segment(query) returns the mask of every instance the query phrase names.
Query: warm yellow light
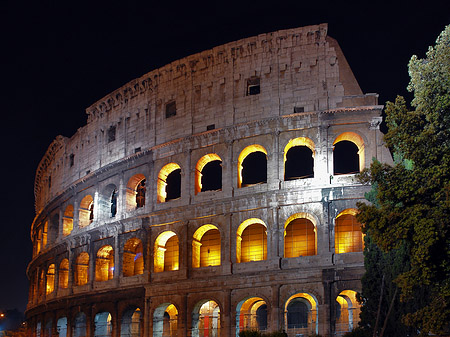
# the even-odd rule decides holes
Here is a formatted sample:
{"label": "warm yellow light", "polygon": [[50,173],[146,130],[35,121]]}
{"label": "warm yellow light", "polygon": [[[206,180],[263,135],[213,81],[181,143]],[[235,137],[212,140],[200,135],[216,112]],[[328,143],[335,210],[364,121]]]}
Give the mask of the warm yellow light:
{"label": "warm yellow light", "polygon": [[316,305],[317,305],[315,300],[312,296],[307,293],[297,293],[289,298],[286,302],[285,306],[285,310],[287,313],[287,308],[290,302],[291,301],[296,298],[303,298],[307,300],[310,304],[311,306],[311,310],[316,310]]}
{"label": "warm yellow light", "polygon": [[287,144],[284,149],[284,163],[286,163],[286,156],[288,152],[292,147],[299,146],[307,146],[312,152],[314,157],[315,151],[315,146],[314,142],[310,139],[306,137],[297,137],[299,138],[291,139]]}
{"label": "warm yellow light", "polygon": [[353,143],[358,147],[359,163],[360,170],[364,169],[365,161],[365,149],[364,142],[361,136],[353,132],[345,132],[341,134],[333,141],[333,146],[337,144],[338,142],[343,141],[349,141]]}
{"label": "warm yellow light", "polygon": [[88,226],[91,222],[91,218],[92,218],[91,212],[93,211],[93,200],[92,196],[88,195],[87,195],[81,200],[80,204],[79,215],[79,227],[83,228],[84,227]]}
{"label": "warm yellow light", "polygon": [[267,227],[262,220],[255,218],[250,218],[241,223],[237,231],[236,244],[236,257],[238,263],[245,262],[265,260],[267,257]]}
{"label": "warm yellow light", "polygon": [[353,209],[346,209],[339,214],[336,218],[335,227],[335,252],[338,254],[342,253],[355,252],[361,252],[363,249],[363,235],[361,229],[361,225],[357,221],[355,216],[357,211]]}
{"label": "warm yellow light", "polygon": [[137,205],[136,198],[137,191],[137,187],[142,180],[146,179],[144,175],[142,174],[136,174],[130,178],[127,184],[126,193],[126,202],[127,210],[130,211],[136,209]]}
{"label": "warm yellow light", "polygon": [[64,212],[63,219],[63,235],[66,236],[70,234],[73,229],[73,224],[74,210],[73,205],[69,204],[66,208]]}
{"label": "warm yellow light", "polygon": [[243,167],[242,164],[245,158],[251,153],[258,152],[263,152],[267,157],[267,151],[265,148],[258,144],[254,144],[249,146],[248,146],[242,150],[238,158],[238,188],[242,188],[242,171]]}
{"label": "warm yellow light", "polygon": [[170,163],[166,165],[165,165],[160,171],[158,175],[157,186],[157,202],[160,203],[165,202],[167,197],[166,190],[166,184],[167,186],[166,180],[168,175],[174,171],[181,168],[180,167],[179,165],[175,163]]}
{"label": "warm yellow light", "polygon": [[201,158],[200,159],[197,163],[195,171],[195,194],[198,194],[202,189],[202,182],[201,184],[202,176],[202,171],[205,165],[209,163],[210,162],[217,160],[222,161],[220,157],[216,154],[215,153],[211,153],[206,155]]}
{"label": "warm yellow light", "polygon": [[[167,270],[178,270],[178,239],[175,233],[171,231],[165,231],[159,235],[155,241],[154,252],[154,272],[161,272]],[[173,238],[175,238],[171,241],[168,241]]]}

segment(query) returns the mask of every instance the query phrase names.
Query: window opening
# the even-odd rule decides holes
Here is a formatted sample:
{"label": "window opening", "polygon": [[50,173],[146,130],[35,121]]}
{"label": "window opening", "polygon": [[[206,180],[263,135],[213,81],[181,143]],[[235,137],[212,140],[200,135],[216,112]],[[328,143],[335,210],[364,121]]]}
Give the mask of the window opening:
{"label": "window opening", "polygon": [[76,260],[75,271],[75,284],[79,286],[82,285],[87,284],[89,278],[88,273],[89,261],[89,257],[88,253],[84,252],[83,252],[78,255],[78,256]]}
{"label": "window opening", "polygon": [[314,178],[314,162],[313,153],[309,147],[304,145],[300,146],[294,146],[289,149],[286,155],[285,170],[285,174],[284,181],[292,180],[310,178]]}
{"label": "window opening", "polygon": [[59,281],[59,288],[63,289],[67,289],[68,288],[69,270],[69,264],[68,259],[63,259],[60,264],[58,273]]}
{"label": "window opening", "polygon": [[141,240],[136,238],[131,238],[126,242],[124,246],[123,259],[123,276],[128,277],[136,275],[143,274],[144,268],[143,248]]}
{"label": "window opening", "polygon": [[108,129],[107,133],[108,137],[108,143],[115,141],[116,137],[116,126],[112,126]]}
{"label": "window opening", "polygon": [[168,118],[169,118],[176,115],[176,103],[177,102],[173,101],[166,104],[166,110],[165,117]]}
{"label": "window opening", "polygon": [[342,140],[334,145],[333,155],[334,173],[335,175],[342,174],[352,174],[360,172],[359,161],[360,161],[358,151],[359,153],[358,146],[352,142],[347,140]]}
{"label": "window opening", "polygon": [[136,208],[140,208],[145,206],[145,202],[146,186],[146,179],[144,179],[140,181],[136,188]]}
{"label": "window opening", "polygon": [[267,158],[266,154],[260,151],[255,152],[251,153],[243,160],[242,165],[242,186],[244,187],[267,182]]}
{"label": "window opening", "polygon": [[114,189],[111,196],[111,217],[115,217],[117,213],[117,191],[118,190]]}
{"label": "window opening", "polygon": [[107,281],[112,279],[114,274],[114,251],[112,246],[108,245],[104,246],[98,250],[96,259],[95,276],[95,281]]}
{"label": "window opening", "polygon": [[355,215],[356,211],[350,209],[342,212],[338,215],[336,219],[335,234],[335,251],[338,255],[340,253],[357,252],[363,252],[363,237],[361,229],[361,225],[357,221]]}
{"label": "window opening", "polygon": [[181,169],[176,169],[169,174],[166,179],[166,201],[168,201],[176,199],[180,197],[181,195]]}
{"label": "window opening", "polygon": [[222,190],[222,160],[215,160],[206,164],[203,168],[201,174],[201,184],[202,188],[201,189],[202,192],[207,191]]}
{"label": "window opening", "polygon": [[260,94],[260,78],[258,77],[253,77],[247,80],[247,89],[246,94],[247,96],[251,95],[255,95]]}
{"label": "window opening", "polygon": [[303,256],[307,256],[316,255],[315,231],[315,227],[313,223],[309,220],[304,218],[296,218],[289,222],[289,223],[286,227],[284,235],[284,257],[287,258]]}
{"label": "window opening", "polygon": [[179,270],[179,242],[177,237],[175,233],[171,231],[166,231],[159,235],[155,242],[154,251],[154,272],[160,272],[174,270]]}
{"label": "window opening", "polygon": [[211,125],[207,125],[207,131],[214,130],[215,128],[215,124],[209,124]]}
{"label": "window opening", "polygon": [[70,154],[69,159],[69,166],[72,167],[74,166],[74,154]]}
{"label": "window opening", "polygon": [[52,293],[54,291],[55,285],[55,266],[56,265],[52,264],[48,266],[46,278],[47,280],[46,289],[46,293],[47,295]]}
{"label": "window opening", "polygon": [[304,107],[294,107],[294,113],[303,113],[304,111]]}

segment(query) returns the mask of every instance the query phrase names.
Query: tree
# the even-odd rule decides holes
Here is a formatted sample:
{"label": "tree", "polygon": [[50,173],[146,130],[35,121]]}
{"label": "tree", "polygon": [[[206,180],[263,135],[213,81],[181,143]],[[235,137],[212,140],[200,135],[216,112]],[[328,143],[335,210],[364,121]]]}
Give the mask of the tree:
{"label": "tree", "polygon": [[[364,230],[385,253],[394,254],[398,258],[396,252],[402,251],[405,256],[405,269],[398,272],[393,281],[401,291],[400,300],[404,303],[415,303],[403,312],[402,322],[417,329],[421,335],[426,335],[430,332],[443,333],[450,331],[450,156],[450,26],[447,26],[437,39],[435,47],[430,47],[424,60],[413,56],[409,63],[410,82],[407,90],[414,92],[413,111],[407,108],[405,100],[399,96],[394,103],[388,102],[386,106],[386,121],[388,129],[385,139],[386,145],[394,151],[395,166],[391,166],[375,162],[361,176],[361,181],[373,184],[375,203],[369,204],[360,203],[358,219],[364,226]],[[387,268],[392,271],[392,264]]]}

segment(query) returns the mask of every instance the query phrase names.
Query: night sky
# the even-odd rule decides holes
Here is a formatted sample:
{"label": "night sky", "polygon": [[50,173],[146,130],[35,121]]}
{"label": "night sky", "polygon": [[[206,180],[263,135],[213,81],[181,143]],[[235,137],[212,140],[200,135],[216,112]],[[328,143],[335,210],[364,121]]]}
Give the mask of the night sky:
{"label": "night sky", "polygon": [[394,99],[397,94],[407,95],[406,87],[408,83],[407,64],[413,53],[423,58],[429,45],[433,45],[438,35],[450,21],[450,7],[447,1],[382,1],[371,5],[366,1],[295,1],[185,2],[181,4],[169,1],[163,3],[127,1],[118,4],[112,1],[91,1],[94,5],[79,1],[4,1],[0,3],[1,60],[0,93],[3,190],[1,194],[0,255],[0,309],[14,309],[25,310],[28,294],[28,282],[25,272],[31,257],[30,227],[34,217],[34,176],[38,164],[53,139],[59,134],[69,137],[86,123],[85,109],[102,97],[133,79],[173,61],[197,52],[239,39],[278,30],[328,22],[329,26],[328,34],[338,41],[364,93],[380,93],[380,104]]}

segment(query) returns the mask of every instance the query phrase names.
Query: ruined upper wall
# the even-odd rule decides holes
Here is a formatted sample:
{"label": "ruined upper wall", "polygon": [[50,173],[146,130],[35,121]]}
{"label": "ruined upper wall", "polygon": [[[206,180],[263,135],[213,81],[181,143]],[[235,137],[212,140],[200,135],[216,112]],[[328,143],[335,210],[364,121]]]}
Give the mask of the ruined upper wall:
{"label": "ruined upper wall", "polygon": [[[38,167],[35,184],[36,212],[40,211],[45,204],[73,183],[111,163],[141,151],[181,138],[204,132],[211,129],[218,129],[268,118],[302,112],[325,111],[343,107],[377,105],[376,95],[363,95],[361,90],[336,41],[327,36],[327,24],[322,24],[264,34],[233,42],[178,60],[130,82],[95,103],[87,109],[88,123],[69,139],[59,136],[52,144]],[[249,87],[259,82],[259,94],[249,95]]]}

